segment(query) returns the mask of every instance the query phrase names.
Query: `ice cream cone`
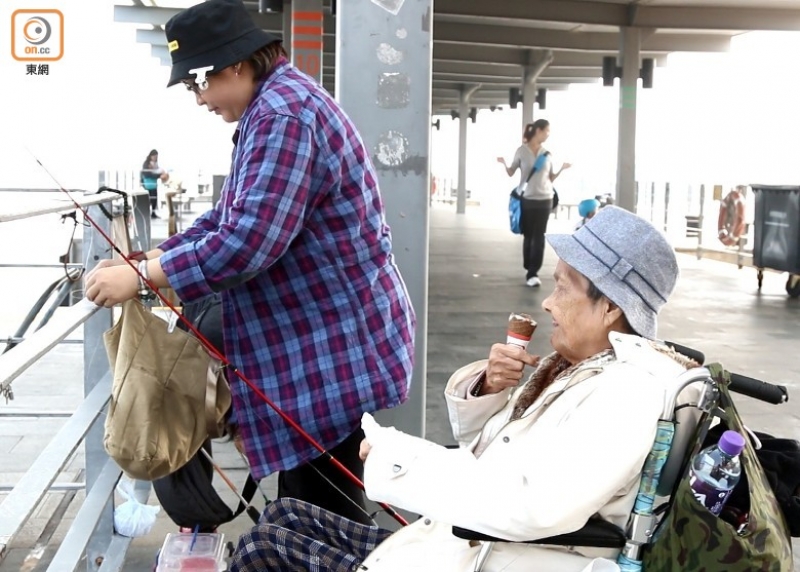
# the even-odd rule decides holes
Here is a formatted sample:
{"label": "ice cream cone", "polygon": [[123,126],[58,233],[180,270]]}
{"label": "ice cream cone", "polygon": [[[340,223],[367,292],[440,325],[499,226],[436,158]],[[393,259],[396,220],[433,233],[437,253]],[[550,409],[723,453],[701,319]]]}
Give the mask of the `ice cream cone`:
{"label": "ice cream cone", "polygon": [[509,317],[508,321],[507,338],[507,343],[516,345],[525,350],[537,326],[536,322],[530,315],[523,313],[512,313]]}

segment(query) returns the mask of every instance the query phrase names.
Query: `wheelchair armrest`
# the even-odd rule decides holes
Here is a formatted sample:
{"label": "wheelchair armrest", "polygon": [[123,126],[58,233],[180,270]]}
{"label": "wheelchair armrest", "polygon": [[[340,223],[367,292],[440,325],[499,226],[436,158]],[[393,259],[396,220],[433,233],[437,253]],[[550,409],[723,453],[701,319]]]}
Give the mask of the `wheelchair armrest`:
{"label": "wheelchair armrest", "polygon": [[[578,546],[620,549],[624,547],[626,540],[625,533],[618,526],[598,518],[591,518],[583,528],[571,533],[563,534],[551,537],[528,541],[518,541],[526,543],[565,546]],[[518,542],[493,537],[488,535],[459,527],[453,526],[452,531],[453,535],[459,538],[470,540],[497,542]]]}

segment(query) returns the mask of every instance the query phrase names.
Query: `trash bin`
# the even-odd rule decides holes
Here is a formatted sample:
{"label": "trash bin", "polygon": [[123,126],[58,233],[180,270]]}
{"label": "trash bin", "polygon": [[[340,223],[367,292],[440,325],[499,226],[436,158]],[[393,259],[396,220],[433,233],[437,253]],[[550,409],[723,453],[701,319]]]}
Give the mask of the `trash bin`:
{"label": "trash bin", "polygon": [[753,261],[756,268],[768,268],[800,275],[800,186],[780,186],[750,185],[754,192],[755,202]]}

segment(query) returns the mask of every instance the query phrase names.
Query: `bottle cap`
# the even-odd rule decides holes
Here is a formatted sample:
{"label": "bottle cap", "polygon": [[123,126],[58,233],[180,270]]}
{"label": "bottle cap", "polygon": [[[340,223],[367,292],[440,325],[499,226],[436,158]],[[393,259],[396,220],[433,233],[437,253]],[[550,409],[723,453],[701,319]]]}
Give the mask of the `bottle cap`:
{"label": "bottle cap", "polygon": [[719,441],[719,447],[721,451],[730,456],[740,455],[745,446],[745,441],[742,435],[735,431],[729,430],[723,433]]}

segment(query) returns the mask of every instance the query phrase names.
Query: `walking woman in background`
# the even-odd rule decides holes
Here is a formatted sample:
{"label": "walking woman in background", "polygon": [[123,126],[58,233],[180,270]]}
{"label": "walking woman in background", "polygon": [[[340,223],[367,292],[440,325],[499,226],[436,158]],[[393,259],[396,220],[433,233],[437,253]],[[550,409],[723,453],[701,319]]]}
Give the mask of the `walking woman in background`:
{"label": "walking woman in background", "polygon": [[538,287],[542,285],[538,273],[542,265],[545,245],[545,234],[549,217],[553,207],[553,183],[563,170],[568,168],[572,165],[564,162],[557,172],[553,170],[550,154],[543,146],[549,135],[550,129],[548,120],[540,119],[526,125],[523,136],[523,144],[516,150],[511,166],[507,164],[504,157],[498,157],[497,161],[503,164],[509,177],[513,176],[518,168],[520,172],[520,183],[516,191],[522,196],[521,228],[523,236],[523,262],[526,273],[526,284],[531,287]]}
{"label": "walking woman in background", "polygon": [[[327,90],[289,63],[280,39],[256,26],[242,0],[207,0],[178,13],[164,26],[172,60],[170,84],[187,88],[187,104],[196,103],[229,123],[237,123],[231,169],[216,205],[187,228],[148,252],[142,266],[157,287],[171,287],[184,303],[221,293],[224,354],[236,368],[356,476],[364,477],[358,448],[364,435],[359,424],[363,413],[394,407],[407,400],[413,367],[415,315],[393,255],[391,235],[370,154],[351,120]],[[250,389],[240,382],[231,383],[234,416],[254,480],[278,472],[278,496],[300,498],[362,523],[371,523],[362,491]],[[132,268],[103,261],[86,279],[86,298],[107,308],[137,296],[138,278]]]}
{"label": "walking woman in background", "polygon": [[158,166],[158,151],[154,149],[149,153],[142,166],[140,177],[141,184],[148,192],[150,197],[151,217],[158,218],[156,212],[158,205],[158,180],[166,181],[168,177],[167,173]]}

